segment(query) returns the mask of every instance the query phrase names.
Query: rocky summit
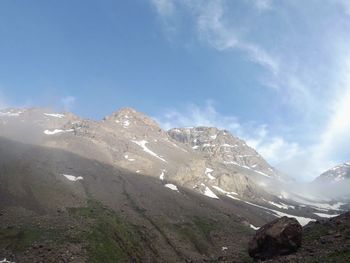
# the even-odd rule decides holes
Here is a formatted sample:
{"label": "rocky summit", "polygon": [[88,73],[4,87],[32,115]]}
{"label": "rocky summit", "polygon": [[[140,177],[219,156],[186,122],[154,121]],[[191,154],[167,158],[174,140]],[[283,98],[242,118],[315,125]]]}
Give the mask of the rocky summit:
{"label": "rocky summit", "polygon": [[345,209],[346,203],[335,200],[312,200],[295,195],[286,185],[289,179],[274,168],[254,149],[228,131],[211,127],[175,128],[168,131],[161,128],[156,121],[144,114],[130,108],[121,109],[100,120],[83,119],[69,112],[57,112],[45,108],[13,109],[0,110],[0,259],[12,262],[251,262],[248,252],[248,242],[260,227],[277,218],[292,217],[302,225],[338,215]]}

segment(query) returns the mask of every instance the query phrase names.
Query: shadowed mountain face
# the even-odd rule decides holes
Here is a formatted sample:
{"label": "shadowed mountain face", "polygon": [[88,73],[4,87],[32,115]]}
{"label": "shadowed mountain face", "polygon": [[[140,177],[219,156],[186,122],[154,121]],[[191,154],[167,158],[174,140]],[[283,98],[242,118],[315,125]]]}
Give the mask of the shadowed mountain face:
{"label": "shadowed mountain face", "polygon": [[46,109],[11,109],[0,112],[0,257],[8,257],[20,262],[33,262],[44,256],[46,262],[66,261],[71,262],[162,262],[182,262],[189,260],[200,262],[207,260],[244,262],[247,257],[246,244],[256,228],[275,218],[287,215],[295,217],[303,224],[318,218],[338,213],[341,205],[302,204],[278,194],[278,189],[269,186],[282,184],[285,178],[274,169],[253,149],[226,131],[204,127],[189,129],[174,129],[167,132],[161,129],[155,121],[132,109],[123,109],[106,117],[101,121],[84,120],[69,113],[56,113]]}

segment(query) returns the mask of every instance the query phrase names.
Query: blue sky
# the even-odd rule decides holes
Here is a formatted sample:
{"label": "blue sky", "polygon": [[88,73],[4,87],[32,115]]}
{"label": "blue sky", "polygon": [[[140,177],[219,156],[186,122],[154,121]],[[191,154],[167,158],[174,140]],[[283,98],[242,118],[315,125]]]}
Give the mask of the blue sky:
{"label": "blue sky", "polygon": [[334,164],[349,161],[350,155],[350,2],[346,0],[284,0],[132,0],[124,1],[102,0],[97,1],[39,0],[28,1],[2,0],[0,4],[0,107],[13,106],[50,106],[60,110],[70,110],[83,117],[99,119],[121,107],[133,107],[155,118],[165,127],[206,125],[229,129],[235,134],[243,138],[277,168],[302,180],[309,180]]}

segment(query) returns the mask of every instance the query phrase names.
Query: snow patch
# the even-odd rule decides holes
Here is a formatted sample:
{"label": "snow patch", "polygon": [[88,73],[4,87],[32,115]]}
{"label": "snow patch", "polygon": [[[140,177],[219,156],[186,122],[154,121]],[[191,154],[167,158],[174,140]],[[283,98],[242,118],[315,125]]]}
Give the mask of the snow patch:
{"label": "snow patch", "polygon": [[79,176],[78,177],[71,175],[66,174],[62,174],[62,176],[63,176],[70,181],[74,181],[74,182],[76,181],[83,180],[83,177]]}
{"label": "snow patch", "polygon": [[289,205],[282,203],[277,203],[270,201],[267,202],[270,203],[270,204],[275,206],[281,209],[285,209],[288,210],[289,208],[294,209],[295,209],[295,206]]}
{"label": "snow patch", "polygon": [[124,158],[129,161],[132,162],[136,160],[132,158],[131,157],[130,159],[128,155],[124,155]]}
{"label": "snow patch", "polygon": [[235,197],[230,194],[226,194],[226,196],[232,199],[237,200],[241,200],[239,198]]}
{"label": "snow patch", "polygon": [[52,135],[60,133],[72,132],[75,130],[71,129],[65,130],[59,129],[56,129],[52,130],[46,130],[45,129],[44,134],[48,135]]}
{"label": "snow patch", "polygon": [[150,150],[150,149],[146,147],[146,144],[149,142],[145,140],[137,141],[132,140],[132,142],[133,142],[141,147],[142,147],[143,151],[159,159],[164,162],[168,162],[163,158],[161,157],[157,154]]}
{"label": "snow patch", "polygon": [[45,116],[53,117],[58,118],[62,118],[66,115],[63,114],[53,113],[44,113]]}
{"label": "snow patch", "polygon": [[163,169],[159,177],[160,180],[164,180],[164,178],[166,170],[164,169]]}
{"label": "snow patch", "polygon": [[251,224],[250,223],[250,228],[252,228],[254,230],[259,230],[260,228],[261,227],[257,227]]}
{"label": "snow patch", "polygon": [[222,247],[222,251],[224,251],[228,250],[228,247]]}
{"label": "snow patch", "polygon": [[174,191],[175,191],[179,192],[177,186],[173,184],[165,184],[165,188],[166,187]]}
{"label": "snow patch", "polygon": [[5,258],[2,260],[0,260],[0,263],[16,263],[11,261],[10,261]]}
{"label": "snow patch", "polygon": [[211,186],[214,188],[218,191],[225,194],[229,194],[238,195],[238,193],[234,192],[230,192],[226,191],[221,188],[217,186]]}
{"label": "snow patch", "polygon": [[217,134],[213,135],[211,135],[210,138],[214,140],[217,138]]}
{"label": "snow patch", "polygon": [[226,144],[227,143],[220,145],[220,147],[224,147],[233,148],[238,147],[238,145],[234,145]]}
{"label": "snow patch", "polygon": [[21,116],[19,115],[23,112],[20,111],[16,112],[12,111],[8,111],[6,112],[0,112],[0,116],[12,117],[16,117]]}
{"label": "snow patch", "polygon": [[315,219],[308,218],[299,216],[297,216],[285,213],[275,210],[258,205],[247,201],[243,201],[243,202],[256,207],[262,208],[262,209],[270,211],[278,217],[284,217],[282,216],[292,217],[298,220],[299,223],[303,226],[307,224],[312,221],[315,221]]}
{"label": "snow patch", "polygon": [[205,190],[204,195],[211,198],[215,199],[219,199],[219,197],[215,195],[215,193],[208,187],[206,187]]}
{"label": "snow patch", "polygon": [[125,122],[124,120],[122,124],[124,128],[126,128],[130,125],[130,121],[129,120],[125,120]]}
{"label": "snow patch", "polygon": [[316,215],[320,217],[326,218],[330,218],[335,217],[340,215],[338,214],[333,215],[322,213],[313,213]]}
{"label": "snow patch", "polygon": [[214,170],[210,168],[206,168],[205,171],[205,175],[211,180],[217,179],[212,175],[212,173]]}

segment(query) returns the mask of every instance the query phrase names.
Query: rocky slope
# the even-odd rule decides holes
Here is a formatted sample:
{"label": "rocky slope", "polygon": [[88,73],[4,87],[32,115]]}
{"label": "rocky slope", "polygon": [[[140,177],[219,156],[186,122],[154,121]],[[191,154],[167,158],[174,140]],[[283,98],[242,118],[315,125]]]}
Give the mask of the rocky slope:
{"label": "rocky slope", "polygon": [[340,182],[347,179],[350,179],[350,161],[334,167],[321,174],[316,180],[316,182],[324,182],[335,183]]}
{"label": "rocky slope", "polygon": [[323,220],[311,223],[303,228],[303,236],[301,248],[295,253],[285,256],[279,256],[263,262],[280,263],[305,263],[318,262],[331,263],[335,262],[340,263],[345,263],[350,262],[350,214],[349,212],[328,220]]}
{"label": "rocky slope", "polygon": [[253,149],[249,147],[241,140],[224,131],[213,128],[176,129],[166,132],[154,121],[145,115],[129,108],[120,110],[99,121],[82,119],[70,113],[57,113],[47,109],[33,108],[29,109],[11,109],[0,111],[0,260],[5,257],[21,262],[32,262],[43,257],[45,262],[62,260],[67,262],[115,262],[118,257],[122,263],[126,261],[141,262],[202,262],[206,260],[240,262],[247,257],[246,244],[256,228],[277,217],[292,215],[304,224],[310,221],[339,211],[301,204],[287,198],[276,196],[266,183],[283,181],[282,177]]}

